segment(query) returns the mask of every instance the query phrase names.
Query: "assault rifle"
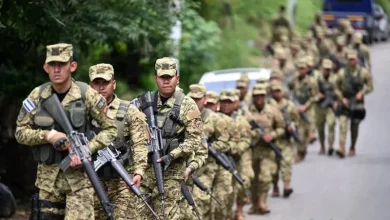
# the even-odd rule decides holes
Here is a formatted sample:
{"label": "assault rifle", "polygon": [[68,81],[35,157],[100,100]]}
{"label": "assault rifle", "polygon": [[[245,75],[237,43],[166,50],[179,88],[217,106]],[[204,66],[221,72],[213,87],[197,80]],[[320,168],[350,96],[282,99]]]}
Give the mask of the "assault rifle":
{"label": "assault rifle", "polygon": [[221,202],[216,198],[212,195],[210,188],[209,188],[205,185],[193,174],[192,177],[192,179],[195,185],[201,190],[205,192],[221,206]]}
{"label": "assault rifle", "polygon": [[59,123],[67,135],[70,143],[71,152],[68,156],[63,159],[59,165],[62,171],[66,172],[70,166],[73,157],[76,155],[80,158],[83,167],[102,205],[103,209],[106,213],[109,219],[113,219],[113,207],[109,200],[99,179],[90,161],[89,141],[84,134],[74,130],[59,100],[56,94],[52,94],[50,97],[42,102],[42,106],[54,119],[58,123]]}
{"label": "assault rifle", "polygon": [[[311,123],[306,113],[304,112],[299,111],[300,116],[306,123],[310,125]],[[291,93],[290,97],[292,101],[293,101],[295,105],[299,107],[300,105],[301,107],[301,104],[291,92],[290,95]]]}
{"label": "assault rifle", "polygon": [[111,163],[110,164],[116,171],[122,179],[136,196],[140,198],[149,209],[152,213],[156,219],[159,219],[158,215],[155,212],[150,206],[147,202],[137,186],[132,182],[132,178],[127,172],[120,161],[116,159],[120,156],[120,151],[116,150],[113,144],[112,144],[107,147],[97,152],[98,155],[94,163],[95,171],[98,171],[101,167],[107,163]]}
{"label": "assault rifle", "polygon": [[291,126],[292,122],[290,121],[285,108],[284,107],[281,111],[286,125],[286,133],[288,132],[289,135],[292,136],[297,143],[301,143],[301,141],[298,134],[296,130],[294,131],[292,131],[288,128]]}
{"label": "assault rifle", "polygon": [[[271,142],[268,143],[268,144],[270,148],[274,151],[275,155],[275,159],[278,161],[281,161],[279,160],[283,159],[282,155],[279,149],[278,148],[275,143]],[[265,132],[265,128],[259,123],[253,120],[252,120],[248,123],[251,125],[252,129],[259,129],[260,131],[260,136],[262,136]]]}
{"label": "assault rifle", "polygon": [[156,117],[155,115],[157,110],[155,104],[151,98],[152,96],[150,91],[149,91],[139,97],[140,101],[142,104],[142,110],[146,116],[149,128],[150,134],[150,143],[148,151],[148,155],[153,165],[157,185],[157,189],[161,197],[162,205],[162,211],[164,219],[166,219],[165,212],[165,195],[163,179],[163,171],[161,163],[156,161],[163,155],[163,145],[161,131],[157,126]]}
{"label": "assault rifle", "polygon": [[187,202],[193,209],[198,219],[201,220],[200,213],[198,211],[194,201],[188,188],[184,181],[183,180],[180,184],[181,190],[182,195],[183,195]]}

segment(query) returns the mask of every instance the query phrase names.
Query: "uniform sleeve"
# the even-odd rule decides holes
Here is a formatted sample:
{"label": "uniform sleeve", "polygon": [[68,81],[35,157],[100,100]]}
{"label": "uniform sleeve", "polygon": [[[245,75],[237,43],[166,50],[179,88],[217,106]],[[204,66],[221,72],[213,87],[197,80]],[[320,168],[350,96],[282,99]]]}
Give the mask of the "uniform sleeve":
{"label": "uniform sleeve", "polygon": [[114,119],[108,118],[105,111],[106,105],[106,101],[104,97],[99,94],[94,90],[90,86],[86,93],[86,107],[90,115],[99,125],[102,130],[90,142],[90,149],[92,153],[93,153],[109,145],[115,138],[117,134],[117,130],[116,128]]}
{"label": "uniform sleeve", "polygon": [[228,131],[228,126],[227,121],[223,119],[216,114],[212,114],[214,115],[212,119],[215,133],[214,134],[215,139],[213,143],[213,146],[216,150],[225,152],[229,150],[230,148],[229,142],[230,135]]}
{"label": "uniform sleeve", "polygon": [[195,168],[195,170],[196,170],[202,167],[204,164],[208,156],[208,152],[207,139],[205,135],[202,135],[203,137],[201,141],[201,147],[200,147],[189,157],[188,162],[188,166],[191,166]]}
{"label": "uniform sleeve", "polygon": [[[232,120],[231,119],[228,125],[229,133],[230,138],[228,144],[229,142],[229,149],[228,151],[235,152],[235,147],[236,149],[240,141],[241,135],[240,131],[239,130],[239,125]],[[226,152],[227,151],[222,151],[222,152]]]}
{"label": "uniform sleeve", "polygon": [[145,115],[141,112],[134,106],[130,106],[127,112],[126,116],[127,126],[129,126],[130,142],[134,145],[130,146],[130,150],[132,153],[133,161],[134,175],[137,174],[143,176],[147,166],[148,143],[149,139],[149,134],[147,126],[146,119]]}
{"label": "uniform sleeve", "polygon": [[362,49],[364,55],[367,60],[368,68],[370,71],[371,69],[371,59],[369,49],[365,44],[364,47]]}
{"label": "uniform sleeve", "polygon": [[311,96],[308,100],[308,102],[307,100],[305,104],[308,108],[310,106],[318,100],[318,96],[317,96],[319,92],[318,85],[316,81],[317,80],[315,80],[311,78],[309,81],[310,91]]}
{"label": "uniform sleeve", "polygon": [[240,155],[246,151],[250,146],[251,140],[251,127],[245,118],[240,117],[237,121],[239,126],[240,138],[238,144],[234,149],[235,149],[235,152],[233,152],[237,155]]}
{"label": "uniform sleeve", "polygon": [[362,90],[363,94],[367,95],[368,94],[372,92],[373,91],[373,87],[372,74],[370,74],[370,73],[365,67],[362,71],[362,75],[363,79],[365,85]]}
{"label": "uniform sleeve", "polygon": [[201,120],[201,115],[199,110],[197,106],[193,100],[187,97],[185,97],[182,103],[182,108],[183,114],[181,118],[183,122],[185,131],[185,137],[183,142],[175,149],[170,152],[174,159],[180,157],[187,157],[189,156],[200,147],[202,132],[203,134],[203,123]]}
{"label": "uniform sleeve", "polygon": [[343,97],[342,91],[342,87],[344,74],[344,70],[342,69],[335,75],[334,79],[335,91],[336,96],[339,101],[342,101]]}
{"label": "uniform sleeve", "polygon": [[44,144],[48,142],[39,138],[39,134],[43,131],[39,128],[35,128],[33,122],[34,116],[36,112],[36,106],[38,105],[39,97],[39,86],[32,91],[24,102],[21,108],[17,119],[15,137],[18,143],[21,144],[31,146]]}
{"label": "uniform sleeve", "polygon": [[300,117],[298,108],[293,104],[295,103],[289,102],[289,108],[288,108],[290,119],[291,122],[294,123],[295,126],[298,126],[299,125]]}
{"label": "uniform sleeve", "polygon": [[278,109],[274,108],[273,109],[272,113],[274,117],[274,129],[271,133],[272,137],[274,140],[279,138],[284,137],[285,133],[285,123],[283,119],[282,113]]}

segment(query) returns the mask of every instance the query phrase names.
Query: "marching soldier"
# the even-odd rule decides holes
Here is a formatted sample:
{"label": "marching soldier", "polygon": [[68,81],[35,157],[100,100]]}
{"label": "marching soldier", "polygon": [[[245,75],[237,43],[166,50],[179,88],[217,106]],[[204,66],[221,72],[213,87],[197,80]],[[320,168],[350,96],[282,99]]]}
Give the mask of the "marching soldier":
{"label": "marching soldier", "polygon": [[[34,158],[38,163],[36,185],[39,189],[39,207],[34,207],[32,215],[43,220],[82,219],[89,220],[94,218],[94,193],[90,182],[81,166],[80,157],[72,156],[71,169],[64,173],[58,166],[71,150],[67,136],[60,125],[42,108],[41,103],[52,95],[56,95],[61,103],[62,107],[69,113],[69,120],[73,128],[78,131],[86,134],[90,133],[91,119],[95,120],[102,131],[89,142],[91,154],[110,144],[116,136],[117,132],[114,121],[106,115],[106,99],[86,84],[73,81],[72,74],[77,68],[77,63],[73,58],[73,48],[71,44],[61,43],[47,46],[46,60],[43,67],[51,82],[36,87],[25,100],[17,118],[17,126],[15,136],[18,143],[30,146],[33,151]],[[40,213],[34,213],[37,209]]]}
{"label": "marching soldier", "polygon": [[345,36],[338,36],[336,40],[336,46],[334,50],[332,51],[332,55],[335,56],[338,61],[340,66],[343,67],[345,67],[347,63],[347,53],[348,49],[345,46]]}
{"label": "marching soldier", "polygon": [[348,65],[339,72],[337,77],[336,86],[342,93],[338,95],[342,101],[342,105],[344,109],[340,117],[340,148],[336,153],[343,159],[345,155],[346,136],[348,131],[348,123],[350,120],[351,126],[351,145],[349,153],[349,156],[355,156],[355,150],[358,133],[359,124],[365,117],[364,100],[364,96],[372,92],[373,88],[372,75],[367,69],[359,65],[357,59],[357,52],[354,50],[349,50],[347,55],[348,61]]}
{"label": "marching soldier", "polygon": [[254,120],[265,128],[265,133],[261,133],[258,129],[252,131],[252,141],[251,145],[252,149],[252,161],[254,173],[254,177],[251,184],[252,198],[252,206],[248,213],[251,214],[266,214],[271,212],[266,202],[267,198],[267,194],[271,187],[272,183],[272,176],[276,174],[277,166],[275,159],[275,154],[268,145],[271,141],[277,140],[283,136],[285,126],[282,115],[279,110],[278,110],[266,102],[266,96],[267,94],[266,89],[267,85],[263,84],[256,84],[252,91],[253,97],[253,104],[250,108]]}
{"label": "marching soldier", "polygon": [[[148,132],[145,115],[138,110],[134,105],[131,105],[129,101],[122,100],[118,98],[114,91],[116,87],[116,82],[114,78],[114,70],[111,64],[99,64],[91,66],[89,72],[90,86],[104,96],[107,104],[106,111],[107,117],[114,120],[118,131],[117,137],[113,143],[116,149],[120,150],[122,154],[122,159],[128,172],[133,176],[132,182],[140,187],[141,181],[147,165],[147,156]],[[103,182],[105,190],[107,193],[111,202],[115,205],[114,214],[114,218],[119,219],[142,219],[143,212],[136,205],[142,203],[136,196],[129,191],[126,184],[109,164],[100,168],[98,172],[99,176]],[[96,196],[95,197],[95,219],[106,219],[105,214]],[[95,130],[101,129],[97,126]]]}
{"label": "marching soldier", "polygon": [[249,77],[247,73],[242,73],[240,77],[237,81],[236,83],[236,87],[239,91],[240,90],[239,100],[241,104],[241,105],[246,106],[250,104],[251,102],[251,93],[249,90],[248,92],[249,88],[250,81]]}
{"label": "marching soldier", "polygon": [[368,70],[371,70],[371,65],[370,52],[368,46],[362,42],[363,37],[362,33],[358,32],[355,32],[353,40],[353,44],[351,47],[351,49],[355,49],[358,53],[359,56],[360,54],[363,56],[364,62],[363,62],[365,66]]}

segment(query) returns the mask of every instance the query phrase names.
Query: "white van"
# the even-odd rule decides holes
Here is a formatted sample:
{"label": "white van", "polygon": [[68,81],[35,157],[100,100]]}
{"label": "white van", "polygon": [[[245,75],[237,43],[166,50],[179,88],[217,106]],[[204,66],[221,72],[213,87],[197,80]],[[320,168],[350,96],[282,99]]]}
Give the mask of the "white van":
{"label": "white van", "polygon": [[236,82],[240,77],[241,73],[247,73],[250,80],[250,90],[255,84],[257,79],[261,78],[270,79],[271,69],[261,68],[234,68],[236,69],[231,69],[217,70],[209,72],[204,73],[200,79],[199,83],[206,87],[208,91],[213,91],[218,93],[225,89],[232,89],[236,87]]}

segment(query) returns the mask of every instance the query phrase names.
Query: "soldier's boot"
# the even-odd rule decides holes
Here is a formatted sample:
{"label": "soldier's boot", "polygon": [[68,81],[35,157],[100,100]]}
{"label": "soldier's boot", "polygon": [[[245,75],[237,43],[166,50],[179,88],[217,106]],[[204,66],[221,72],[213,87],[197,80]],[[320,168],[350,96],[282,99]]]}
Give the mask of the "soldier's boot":
{"label": "soldier's boot", "polygon": [[288,198],[293,192],[293,190],[290,185],[290,181],[284,181],[284,191],[283,196],[284,198]]}
{"label": "soldier's boot", "polygon": [[302,162],[305,158],[307,153],[307,150],[305,150],[301,152],[301,160]]}
{"label": "soldier's boot", "polygon": [[252,215],[253,214],[258,214],[259,212],[258,206],[257,205],[259,198],[257,195],[253,195],[252,193],[252,197],[251,201],[252,205],[249,209],[248,212],[248,214]]}
{"label": "soldier's boot", "polygon": [[243,213],[244,204],[241,204],[237,203],[237,207],[235,213],[234,220],[245,220],[245,217]]}
{"label": "soldier's boot", "polygon": [[331,145],[329,145],[328,154],[328,156],[332,156],[334,152],[333,146]]}
{"label": "soldier's boot", "polygon": [[325,146],[321,144],[321,145],[319,153],[320,155],[324,155],[325,153]]}
{"label": "soldier's boot", "polygon": [[343,144],[340,144],[340,148],[336,151],[336,153],[340,158],[344,158],[345,156],[345,143],[341,143]]}
{"label": "soldier's boot", "polygon": [[266,203],[267,195],[267,193],[261,193],[259,199],[258,204],[259,214],[263,215],[266,214],[270,213],[270,209],[268,207]]}
{"label": "soldier's boot", "polygon": [[302,161],[303,161],[304,157],[304,155],[303,151],[298,151],[295,159],[295,162],[298,163]]}
{"label": "soldier's boot", "polygon": [[278,181],[273,180],[273,190],[272,197],[279,197],[280,195],[278,184]]}
{"label": "soldier's boot", "polygon": [[355,148],[356,147],[351,147],[349,151],[349,156],[351,157],[356,155]]}
{"label": "soldier's boot", "polygon": [[316,134],[316,130],[314,128],[310,129],[309,136],[308,140],[309,138],[309,143],[312,144],[317,140]]}

